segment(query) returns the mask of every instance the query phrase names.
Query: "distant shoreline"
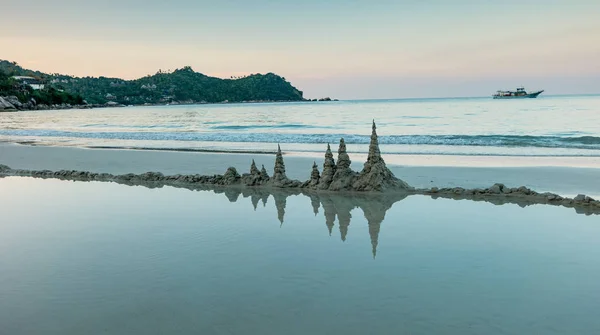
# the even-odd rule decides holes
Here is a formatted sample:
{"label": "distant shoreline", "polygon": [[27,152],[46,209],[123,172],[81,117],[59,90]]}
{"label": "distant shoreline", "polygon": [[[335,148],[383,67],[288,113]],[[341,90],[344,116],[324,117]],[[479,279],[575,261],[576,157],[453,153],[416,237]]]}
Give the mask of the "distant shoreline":
{"label": "distant shoreline", "polygon": [[114,103],[97,104],[75,105],[66,104],[46,106],[48,105],[40,105],[24,108],[23,107],[19,108],[16,107],[8,109],[0,109],[0,112],[40,111],[62,110],[79,109],[90,109],[113,108],[138,107],[149,107],[172,106],[183,106],[206,105],[219,105],[242,104],[258,104],[281,103],[294,103],[329,102],[336,102],[341,100],[335,99],[326,100],[318,99],[308,99],[304,100],[266,100],[262,101],[258,100],[257,101],[217,102],[183,102],[161,103],[156,103],[134,104],[129,105]]}

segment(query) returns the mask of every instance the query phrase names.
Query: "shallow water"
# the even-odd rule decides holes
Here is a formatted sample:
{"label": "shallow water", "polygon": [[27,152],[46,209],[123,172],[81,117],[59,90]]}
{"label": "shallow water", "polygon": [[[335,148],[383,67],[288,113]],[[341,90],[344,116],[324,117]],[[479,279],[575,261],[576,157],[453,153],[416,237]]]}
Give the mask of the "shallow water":
{"label": "shallow water", "polygon": [[8,113],[0,114],[0,139],[15,141],[31,141],[62,145],[224,150],[274,150],[274,143],[283,143],[286,151],[323,153],[325,143],[334,143],[344,136],[350,152],[363,153],[368,151],[371,119],[377,119],[382,150],[389,154],[491,155],[536,156],[600,156],[600,96],[542,96],[538,99],[496,100],[488,98],[420,99],[365,101],[350,101],[319,103],[286,103],[174,106]]}
{"label": "shallow water", "polygon": [[495,205],[468,201],[436,200],[418,195],[406,198],[322,196],[318,197],[254,194],[199,192],[170,188],[151,189],[104,183],[89,183],[9,177],[0,179],[0,203],[3,209],[0,230],[0,321],[1,334],[395,334],[592,334],[600,332],[598,277],[600,273],[600,247],[596,241],[600,231],[597,216],[578,215],[571,209],[542,206]]}

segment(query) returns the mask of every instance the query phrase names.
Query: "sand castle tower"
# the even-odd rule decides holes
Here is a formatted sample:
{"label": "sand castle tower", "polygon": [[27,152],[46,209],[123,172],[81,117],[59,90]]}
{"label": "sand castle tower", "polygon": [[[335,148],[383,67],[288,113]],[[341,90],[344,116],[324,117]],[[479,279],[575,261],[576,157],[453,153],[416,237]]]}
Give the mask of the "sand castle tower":
{"label": "sand castle tower", "polygon": [[405,182],[395,177],[393,173],[388,169],[381,155],[375,122],[373,120],[371,139],[370,141],[368,157],[363,169],[352,185],[352,189],[358,191],[375,191],[398,190],[412,190],[412,188]]}
{"label": "sand castle tower", "polygon": [[351,161],[347,152],[345,141],[341,137],[338,152],[338,159],[337,164],[335,168],[335,172],[333,176],[332,181],[328,189],[332,191],[346,190],[350,190],[358,174],[350,169]]}
{"label": "sand castle tower", "polygon": [[327,148],[325,155],[325,159],[321,176],[318,187],[318,189],[323,190],[327,190],[333,180],[333,177],[335,173],[336,167],[332,152],[329,144],[328,143]]}

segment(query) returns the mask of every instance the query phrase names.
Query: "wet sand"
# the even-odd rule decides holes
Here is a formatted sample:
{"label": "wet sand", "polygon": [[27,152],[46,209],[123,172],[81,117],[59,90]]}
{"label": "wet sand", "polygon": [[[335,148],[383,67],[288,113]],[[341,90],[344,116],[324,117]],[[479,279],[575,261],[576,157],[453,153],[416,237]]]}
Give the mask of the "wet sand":
{"label": "wet sand", "polygon": [[200,192],[170,187],[151,189],[99,182],[67,182],[62,180],[9,177],[0,179],[0,200],[3,210],[0,238],[0,323],[3,334],[77,335],[82,334],[348,334],[598,334],[600,299],[596,277],[600,274],[600,245],[596,242],[600,231],[597,217],[578,215],[571,209],[548,206],[495,206],[488,203],[381,194],[342,195],[313,194],[309,197],[278,191],[224,189]]}

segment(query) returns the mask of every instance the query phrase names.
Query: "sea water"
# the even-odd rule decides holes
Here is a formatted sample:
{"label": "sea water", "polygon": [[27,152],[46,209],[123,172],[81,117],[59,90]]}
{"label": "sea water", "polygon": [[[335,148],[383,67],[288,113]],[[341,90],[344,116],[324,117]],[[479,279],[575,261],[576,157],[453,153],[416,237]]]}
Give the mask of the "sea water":
{"label": "sea water", "polygon": [[343,136],[351,153],[367,153],[372,119],[377,122],[382,151],[389,155],[404,154],[510,156],[600,156],[600,96],[541,96],[536,99],[498,100],[487,98],[422,99],[324,102],[164,106],[82,110],[44,111],[0,114],[0,136],[2,140],[76,146],[125,147],[202,150],[273,151],[276,143],[281,143],[286,152],[323,152],[326,143],[336,143]]}
{"label": "sea water", "polygon": [[600,334],[600,292],[597,279],[600,275],[599,216],[587,216],[567,208],[536,205],[523,208],[512,204],[498,206],[483,202],[445,200],[419,196],[306,196],[289,193],[267,193],[229,189],[199,192],[168,187],[153,189],[95,182],[90,183],[10,177],[0,179],[0,334],[35,334],[60,335],[91,334],[470,334]]}

